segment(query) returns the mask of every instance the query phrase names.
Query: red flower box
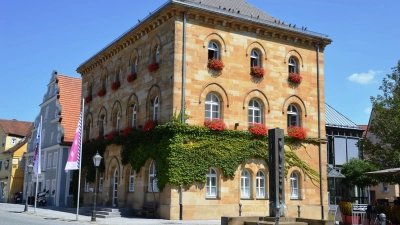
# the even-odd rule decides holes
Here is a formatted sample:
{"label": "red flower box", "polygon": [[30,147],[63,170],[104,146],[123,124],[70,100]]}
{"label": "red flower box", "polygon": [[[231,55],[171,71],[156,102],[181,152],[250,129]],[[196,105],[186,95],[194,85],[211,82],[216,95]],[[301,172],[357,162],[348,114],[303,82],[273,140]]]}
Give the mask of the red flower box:
{"label": "red flower box", "polygon": [[88,95],[90,96],[85,97],[85,103],[90,103],[92,100],[92,95]]}
{"label": "red flower box", "polygon": [[94,141],[98,141],[103,139],[104,137],[101,135],[100,135],[94,139],[96,140]]}
{"label": "red flower box", "polygon": [[298,83],[297,84],[301,83],[302,79],[302,76],[299,74],[293,73],[289,73],[289,75],[288,80],[294,83]]}
{"label": "red flower box", "polygon": [[258,123],[250,123],[248,129],[248,131],[252,133],[257,136],[263,136],[267,134],[268,134],[268,130],[266,126],[264,124]]}
{"label": "red flower box", "polygon": [[288,126],[287,133],[288,131],[288,136],[299,140],[304,140],[306,138],[307,134],[306,130],[304,130],[306,129],[298,126],[290,126],[289,128]]}
{"label": "red flower box", "polygon": [[158,121],[156,120],[147,120],[142,129],[143,132],[146,132],[151,130],[158,125]]}
{"label": "red flower box", "polygon": [[253,66],[255,67],[251,67],[251,75],[256,76],[254,77],[258,77],[260,78],[264,76],[265,72],[265,70],[260,66]]}
{"label": "red flower box", "polygon": [[211,58],[213,59],[209,59],[208,62],[207,67],[209,68],[217,71],[221,71],[224,67],[224,65],[222,61],[217,59]]}
{"label": "red flower box", "polygon": [[128,75],[127,78],[127,82],[131,82],[137,78],[137,74],[135,73]]}
{"label": "red flower box", "polygon": [[129,127],[124,128],[122,133],[124,137],[125,137],[135,129],[135,128],[129,126]]}
{"label": "red flower box", "polygon": [[120,86],[120,81],[114,81],[111,85],[112,90],[116,91]]}
{"label": "red flower box", "polygon": [[148,68],[149,72],[153,72],[157,70],[159,67],[159,63],[155,62],[154,62],[148,66]]}
{"label": "red flower box", "polygon": [[98,91],[97,94],[99,97],[103,97],[106,93],[106,90],[104,89],[102,89]]}
{"label": "red flower box", "polygon": [[114,130],[110,131],[106,138],[106,140],[110,140],[119,135],[119,131],[117,130]]}
{"label": "red flower box", "polygon": [[213,119],[207,118],[204,123],[204,127],[205,126],[211,130],[214,130],[221,131],[226,129],[226,126],[223,120],[221,119]]}

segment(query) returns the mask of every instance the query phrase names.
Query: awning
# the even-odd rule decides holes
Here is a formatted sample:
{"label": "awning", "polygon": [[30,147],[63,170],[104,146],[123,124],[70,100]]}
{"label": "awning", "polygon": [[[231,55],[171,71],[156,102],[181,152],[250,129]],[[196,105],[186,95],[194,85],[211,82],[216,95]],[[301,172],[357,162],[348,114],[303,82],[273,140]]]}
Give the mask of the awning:
{"label": "awning", "polygon": [[395,175],[400,174],[400,168],[389,168],[391,169],[380,170],[378,171],[368,172],[365,174],[374,174],[389,175]]}
{"label": "awning", "polygon": [[330,165],[328,165],[327,168],[327,177],[330,178],[345,178],[345,176],[335,169]]}

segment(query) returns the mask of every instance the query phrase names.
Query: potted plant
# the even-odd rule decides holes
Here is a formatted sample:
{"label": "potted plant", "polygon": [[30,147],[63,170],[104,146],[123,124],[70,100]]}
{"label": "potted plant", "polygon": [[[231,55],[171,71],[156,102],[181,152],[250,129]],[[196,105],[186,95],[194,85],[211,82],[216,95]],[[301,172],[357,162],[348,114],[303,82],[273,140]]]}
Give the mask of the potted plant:
{"label": "potted plant", "polygon": [[224,65],[222,61],[217,59],[211,58],[213,59],[209,59],[208,62],[207,67],[209,68],[217,71],[221,71],[224,67]]}
{"label": "potted plant", "polygon": [[127,82],[131,82],[137,78],[137,74],[135,73],[133,73],[127,76]]}
{"label": "potted plant", "polygon": [[355,204],[351,202],[339,202],[339,205],[340,211],[342,215],[342,219],[343,223],[352,224],[352,204]]}
{"label": "potted plant", "polygon": [[250,123],[248,129],[248,131],[252,133],[257,136],[263,136],[267,134],[268,134],[268,130],[266,126],[264,124],[258,123]]}
{"label": "potted plant", "polygon": [[306,138],[307,134],[306,129],[298,126],[291,126],[287,128],[288,136],[294,138],[294,139],[303,140]]}
{"label": "potted plant", "polygon": [[106,90],[104,89],[100,89],[97,93],[97,94],[99,97],[103,97],[106,93]]}
{"label": "potted plant", "polygon": [[142,129],[143,132],[147,132],[151,130],[158,125],[158,121],[156,120],[149,120],[147,121],[146,121]]}
{"label": "potted plant", "polygon": [[300,84],[302,80],[302,76],[300,74],[294,73],[289,73],[289,75],[288,80],[293,83]]}
{"label": "potted plant", "polygon": [[116,91],[120,86],[120,81],[114,81],[111,85],[112,90]]}
{"label": "potted plant", "polygon": [[130,133],[136,129],[130,126],[129,126],[125,128],[124,128],[122,132],[123,136],[125,137]]}
{"label": "potted plant", "polygon": [[154,62],[152,63],[148,66],[149,73],[150,72],[152,72],[156,71],[159,67],[159,63],[155,62]]}
{"label": "potted plant", "polygon": [[85,103],[90,103],[92,100],[92,95],[87,95],[89,96],[85,97]]}
{"label": "potted plant", "polygon": [[265,70],[260,66],[253,66],[255,67],[251,67],[251,75],[256,76],[254,77],[258,77],[260,78],[264,76],[265,72]]}
{"label": "potted plant", "polygon": [[221,119],[213,119],[207,118],[204,123],[204,126],[208,127],[211,130],[221,131],[226,129],[226,126],[223,120]]}

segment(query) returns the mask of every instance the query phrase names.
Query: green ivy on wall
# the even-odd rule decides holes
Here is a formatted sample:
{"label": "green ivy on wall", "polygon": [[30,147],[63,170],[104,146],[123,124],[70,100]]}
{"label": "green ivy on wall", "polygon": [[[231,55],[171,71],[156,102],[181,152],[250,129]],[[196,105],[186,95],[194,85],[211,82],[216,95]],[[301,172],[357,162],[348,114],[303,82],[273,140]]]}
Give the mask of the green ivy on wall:
{"label": "green ivy on wall", "polygon": [[[117,134],[113,139],[107,140],[103,139],[83,144],[82,165],[87,171],[87,181],[94,182],[95,172],[92,158],[98,150],[100,155],[104,156],[105,147],[112,144],[122,146],[121,155],[123,165],[130,163],[133,169],[138,172],[145,164],[148,159],[156,160],[158,184],[158,187],[161,191],[167,184],[172,185],[190,185],[194,182],[206,183],[206,173],[210,167],[215,167],[220,169],[224,177],[233,177],[235,172],[240,164],[252,157],[265,159],[268,164],[268,136],[258,137],[247,131],[228,130],[220,131],[212,131],[205,127],[199,126],[190,126],[185,124],[173,122],[158,126],[148,132],[144,132],[137,130],[133,130],[125,136],[121,134]],[[285,136],[285,145],[289,145],[290,149],[285,151],[285,164],[286,173],[289,168],[296,166],[302,169],[305,175],[316,185],[319,181],[319,174],[305,162],[299,158],[293,149],[309,144],[317,145],[319,140],[307,138],[300,143],[292,138]],[[100,173],[104,171],[104,159],[99,168]]]}

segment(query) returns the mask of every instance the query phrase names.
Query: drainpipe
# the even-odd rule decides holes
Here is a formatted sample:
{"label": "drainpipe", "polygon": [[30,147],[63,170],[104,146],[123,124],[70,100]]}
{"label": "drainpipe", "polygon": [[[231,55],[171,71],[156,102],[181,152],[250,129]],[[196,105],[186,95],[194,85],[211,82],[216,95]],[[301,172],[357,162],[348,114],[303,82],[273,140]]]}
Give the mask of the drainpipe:
{"label": "drainpipe", "polygon": [[[321,122],[320,115],[320,92],[319,65],[319,43],[317,43],[316,46],[317,60],[316,58],[317,70],[317,89],[318,109],[318,137],[320,141],[321,139],[321,125],[320,120]],[[321,219],[324,219],[324,212],[323,197],[323,193],[322,174],[322,152],[321,141],[319,144],[319,169],[320,189],[320,197],[321,215]]]}
{"label": "drainpipe", "polygon": [[[182,57],[182,93],[181,100],[182,98],[181,105],[181,120],[183,125],[185,122],[185,87],[186,67],[186,12],[184,12],[183,15],[183,38]],[[179,215],[179,219],[182,220],[183,209],[182,202],[182,185],[180,185],[179,190],[179,202],[180,208]]]}

